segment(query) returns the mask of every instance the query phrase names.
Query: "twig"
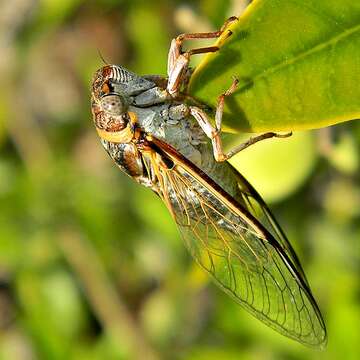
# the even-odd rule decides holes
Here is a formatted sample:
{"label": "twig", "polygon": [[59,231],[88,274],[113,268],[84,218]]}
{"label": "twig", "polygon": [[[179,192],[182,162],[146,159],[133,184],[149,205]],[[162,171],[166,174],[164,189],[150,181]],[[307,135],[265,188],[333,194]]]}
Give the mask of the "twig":
{"label": "twig", "polygon": [[144,335],[132,317],[119,295],[113,287],[100,260],[88,241],[83,240],[81,236],[77,232],[72,229],[65,229],[59,236],[59,244],[67,260],[79,278],[83,286],[88,299],[99,320],[114,340],[122,343],[128,346],[127,350],[131,359],[139,359],[154,360],[159,358],[154,351],[146,341]]}

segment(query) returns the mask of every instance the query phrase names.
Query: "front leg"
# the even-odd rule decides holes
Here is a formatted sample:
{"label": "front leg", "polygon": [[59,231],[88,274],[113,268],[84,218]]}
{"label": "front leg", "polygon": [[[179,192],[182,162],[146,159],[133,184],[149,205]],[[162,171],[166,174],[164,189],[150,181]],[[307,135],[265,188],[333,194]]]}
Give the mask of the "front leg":
{"label": "front leg", "polygon": [[[170,95],[174,97],[178,94],[185,80],[191,55],[218,51],[219,47],[215,46],[206,47],[194,49],[184,52],[182,50],[183,41],[191,39],[202,39],[217,38],[222,35],[230,23],[239,20],[235,17],[230,17],[225,23],[220,30],[215,32],[200,33],[180,34],[177,38],[173,39],[170,48],[168,58],[168,66],[167,70],[168,74],[168,79],[167,90]],[[228,35],[233,34],[229,30]]]}

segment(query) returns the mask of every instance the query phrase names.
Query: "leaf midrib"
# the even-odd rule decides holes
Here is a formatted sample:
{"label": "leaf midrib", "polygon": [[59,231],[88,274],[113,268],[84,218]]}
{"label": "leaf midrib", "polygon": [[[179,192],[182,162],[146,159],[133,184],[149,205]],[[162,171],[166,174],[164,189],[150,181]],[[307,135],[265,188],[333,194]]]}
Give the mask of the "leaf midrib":
{"label": "leaf midrib", "polygon": [[360,24],[347,29],[336,36],[309,49],[305,51],[300,53],[292,58],[288,60],[280,62],[253,76],[252,76],[250,80],[242,83],[241,87],[238,89],[246,88],[250,84],[262,78],[266,78],[266,77],[279,71],[282,69],[292,65],[317,52],[320,52],[330,46],[340,42],[343,39],[355,33],[360,30]]}

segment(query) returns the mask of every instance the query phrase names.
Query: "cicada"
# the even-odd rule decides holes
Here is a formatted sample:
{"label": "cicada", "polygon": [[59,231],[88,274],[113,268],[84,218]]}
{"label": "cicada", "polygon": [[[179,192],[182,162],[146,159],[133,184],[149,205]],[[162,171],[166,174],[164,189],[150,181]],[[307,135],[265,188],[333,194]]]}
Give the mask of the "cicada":
{"label": "cicada", "polygon": [[224,152],[221,140],[221,123],[225,99],[235,91],[238,83],[235,78],[228,90],[219,96],[215,114],[215,127],[211,123],[209,113],[196,101],[186,94],[186,87],[189,77],[189,62],[192,55],[217,51],[219,47],[213,46],[183,51],[183,41],[191,39],[214,38],[231,35],[228,24],[238,19],[230,18],[218,32],[183,34],[172,40],[168,58],[167,78],[160,76],[139,76],[118,65],[105,65],[96,72],[93,79],[91,104],[94,123],[103,146],[118,167],[140,184],[152,189],[165,203],[178,227],[186,246],[195,260],[212,278],[221,289],[258,319],[287,337],[313,347],[323,347],[326,342],[326,331],[324,322],[301,265],[292,247],[262,198],[243,176],[226,161],[237,152],[264,138],[288,136],[275,133],[267,133],[254,137],[228,153]]}

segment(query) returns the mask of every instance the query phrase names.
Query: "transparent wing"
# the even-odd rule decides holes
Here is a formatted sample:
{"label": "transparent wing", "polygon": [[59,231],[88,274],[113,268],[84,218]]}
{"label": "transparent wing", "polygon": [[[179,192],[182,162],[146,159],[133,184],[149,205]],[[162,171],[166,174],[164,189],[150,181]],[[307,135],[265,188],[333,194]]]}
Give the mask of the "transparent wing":
{"label": "transparent wing", "polygon": [[264,201],[258,193],[253,187],[235,168],[228,164],[232,167],[234,172],[238,179],[238,184],[241,195],[247,210],[257,219],[261,222],[261,223],[282,246],[284,250],[301,276],[308,286],[308,282],[299,260],[289,241]]}
{"label": "transparent wing", "polygon": [[288,255],[287,246],[292,250],[286,239],[284,244],[278,242],[249,212],[190,162],[165,144],[158,144],[174,164],[172,168],[159,167],[160,188],[159,192],[174,217],[187,247],[200,266],[208,272],[222,289],[256,317],[279,332],[304,344],[317,347],[323,346],[326,341],[326,330],[319,310],[305,279],[301,267],[293,264],[292,257]]}

